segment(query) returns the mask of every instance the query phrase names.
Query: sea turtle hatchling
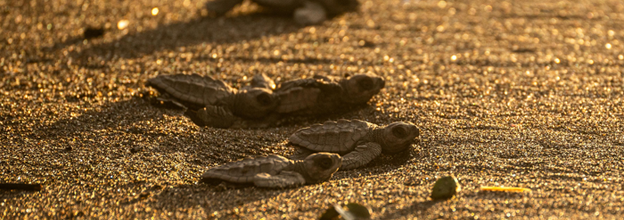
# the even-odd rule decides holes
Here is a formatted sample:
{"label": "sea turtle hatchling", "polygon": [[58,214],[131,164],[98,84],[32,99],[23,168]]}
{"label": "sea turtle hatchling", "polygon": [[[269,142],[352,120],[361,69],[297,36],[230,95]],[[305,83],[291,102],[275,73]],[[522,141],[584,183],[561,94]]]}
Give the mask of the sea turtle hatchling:
{"label": "sea turtle hatchling", "polygon": [[332,153],[316,153],[308,156],[302,160],[293,160],[277,155],[273,155],[251,159],[245,159],[238,161],[211,168],[201,176],[201,181],[206,182],[218,180],[241,184],[252,183],[256,186],[260,187],[279,188],[296,186],[321,182],[329,180],[332,176],[339,168],[342,162],[340,155]]}
{"label": "sea turtle hatchling", "polygon": [[[348,12],[357,10],[359,6],[359,2],[356,0],[250,0],[253,2],[272,12],[283,14],[292,14],[295,21],[300,24],[305,25],[316,24],[320,23],[329,18]],[[205,6],[208,11],[217,15],[218,16],[222,16],[237,5],[241,4],[245,0],[213,0],[207,2]]]}
{"label": "sea turtle hatchling", "polygon": [[409,148],[416,140],[420,133],[419,129],[414,124],[407,122],[395,122],[384,126],[380,126],[368,122],[357,120],[340,120],[336,121],[329,121],[322,124],[317,124],[297,131],[289,137],[289,143],[296,146],[300,147],[297,153],[290,158],[300,158],[311,153],[318,152],[326,152],[337,153],[343,156],[341,170],[351,169],[363,166],[371,161],[382,153],[387,154],[393,154],[401,152]]}
{"label": "sea turtle hatchling", "polygon": [[147,85],[153,87],[160,92],[159,100],[172,102],[179,106],[187,108],[191,113],[190,115],[193,120],[194,112],[198,111],[204,111],[206,108],[213,112],[218,112],[222,115],[229,115],[229,120],[222,118],[215,121],[208,121],[210,117],[204,117],[203,121],[209,124],[213,127],[230,127],[234,120],[239,117],[245,119],[255,119],[262,118],[273,112],[279,103],[279,99],[269,88],[274,86],[273,81],[262,75],[255,77],[252,81],[252,86],[243,88],[239,90],[232,88],[220,80],[216,80],[209,76],[202,76],[195,74],[190,75],[182,74],[175,74],[173,75],[162,75],[152,78],[147,81]]}
{"label": "sea turtle hatchling", "polygon": [[[207,107],[196,112],[191,112],[189,115],[196,124],[215,127],[215,125],[229,125],[232,127],[266,127],[276,122],[281,118],[293,115],[302,116],[316,116],[344,112],[349,110],[356,106],[364,105],[385,86],[385,82],[383,78],[372,73],[359,74],[344,78],[320,76],[316,75],[312,78],[299,79],[283,82],[272,92],[280,102],[273,110],[272,114],[266,117],[262,120],[248,120],[236,117],[236,115],[222,109],[211,107]],[[274,88],[276,87],[272,80],[264,75],[257,75],[252,79],[251,86],[261,88]]]}
{"label": "sea turtle hatchling", "polygon": [[333,113],[347,110],[352,107],[365,104],[385,86],[385,79],[372,73],[365,73],[342,78],[316,75],[312,78],[301,79],[289,81],[283,83],[273,92],[280,98],[280,103],[275,110],[278,114],[303,115],[314,116]]}

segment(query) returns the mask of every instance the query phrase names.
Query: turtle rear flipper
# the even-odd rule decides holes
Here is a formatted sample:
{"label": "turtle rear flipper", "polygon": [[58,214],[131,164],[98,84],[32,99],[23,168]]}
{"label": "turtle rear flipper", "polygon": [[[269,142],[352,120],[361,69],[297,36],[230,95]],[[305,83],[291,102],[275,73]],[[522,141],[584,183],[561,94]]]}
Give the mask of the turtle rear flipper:
{"label": "turtle rear flipper", "polygon": [[276,175],[271,175],[267,173],[261,173],[257,174],[254,178],[254,184],[259,187],[276,188],[292,187],[305,184],[305,178],[300,174],[296,172],[290,171],[282,171]]}
{"label": "turtle rear flipper", "polygon": [[205,3],[205,7],[209,12],[213,13],[217,16],[222,16],[224,15],[233,8],[237,5],[243,2],[243,0],[212,0],[214,1],[209,1]]}
{"label": "turtle rear flipper", "polygon": [[196,111],[190,110],[186,111],[185,113],[193,122],[199,126],[206,126],[220,128],[228,128],[232,126],[236,121],[240,121],[241,119],[233,115],[230,110],[223,106],[210,106],[210,105]]}
{"label": "turtle rear flipper", "polygon": [[355,168],[360,167],[368,163],[381,154],[382,150],[381,145],[372,142],[368,142],[368,143],[357,146],[354,151],[344,155],[342,158],[342,165],[340,169],[343,170],[351,169]]}

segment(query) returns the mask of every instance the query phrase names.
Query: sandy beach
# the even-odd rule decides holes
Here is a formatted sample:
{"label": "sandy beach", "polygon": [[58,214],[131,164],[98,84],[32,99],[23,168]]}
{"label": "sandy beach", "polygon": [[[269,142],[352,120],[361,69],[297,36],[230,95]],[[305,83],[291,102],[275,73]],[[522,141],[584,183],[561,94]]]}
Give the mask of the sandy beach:
{"label": "sandy beach", "polygon": [[[624,211],[624,2],[613,0],[577,1],[499,1],[361,0],[360,12],[344,14],[318,25],[300,26],[287,16],[275,16],[260,12],[256,5],[246,3],[224,17],[205,16],[204,1],[177,0],[91,1],[47,0],[20,1],[0,0],[0,183],[22,183],[41,184],[40,191],[0,190],[0,219],[316,219],[332,204],[360,203],[372,209],[372,219],[619,219]],[[160,108],[149,103],[157,91],[144,85],[147,80],[160,74],[195,73],[221,79],[235,87],[246,86],[253,75],[263,73],[278,82],[321,75],[341,76],[370,72],[386,78],[385,88],[365,106],[348,113],[316,118],[295,117],[276,127],[264,129],[223,129],[198,127],[178,109]],[[328,120],[358,119],[382,125],[397,121],[411,121],[421,129],[420,142],[400,155],[384,155],[362,168],[337,172],[329,182],[284,189],[269,189],[198,183],[207,168],[248,157],[293,154],[286,140],[295,130]],[[429,198],[435,179],[452,174],[457,177],[463,189],[452,200],[434,201]],[[508,186],[529,188],[531,193],[483,192],[481,186]],[[93,38],[85,39],[86,29],[94,30]]]}

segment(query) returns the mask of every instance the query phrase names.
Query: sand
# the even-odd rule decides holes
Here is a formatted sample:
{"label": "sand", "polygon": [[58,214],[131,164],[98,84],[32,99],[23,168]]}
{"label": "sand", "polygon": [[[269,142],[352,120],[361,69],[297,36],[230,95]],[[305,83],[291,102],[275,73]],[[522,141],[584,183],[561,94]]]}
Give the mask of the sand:
{"label": "sand", "polygon": [[[257,7],[248,4],[223,18],[202,17],[202,1],[174,0],[152,1],[48,1],[0,1],[0,183],[42,183],[41,191],[0,191],[0,219],[74,218],[83,219],[240,219],[315,219],[332,204],[359,203],[370,207],[374,219],[530,218],[535,219],[616,219],[624,213],[624,163],[624,74],[624,4],[619,1],[416,1],[362,1],[361,11],[340,16],[319,25],[303,27],[288,18],[257,13]],[[386,88],[366,106],[346,114],[315,118],[299,118],[270,129],[218,129],[197,127],[180,110],[156,108],[146,99],[156,91],[143,85],[147,79],[161,74],[196,73],[222,79],[236,87],[244,86],[255,73],[264,73],[279,82],[320,74],[338,76],[371,71],[386,78]],[[406,153],[378,158],[364,168],[337,172],[329,182],[287,189],[242,188],[198,183],[200,175],[209,167],[252,156],[293,154],[294,150],[285,144],[288,136],[296,130],[327,119],[359,119],[384,125],[399,120],[414,122],[422,131],[421,141]],[[453,200],[432,201],[429,197],[435,179],[451,174],[456,175],[463,189]],[[524,193],[480,192],[482,186],[526,187],[533,191]],[[88,28],[104,28],[104,36],[84,40],[82,33]],[[117,25],[124,19],[128,25],[121,31]],[[159,14],[151,14],[156,6]]]}

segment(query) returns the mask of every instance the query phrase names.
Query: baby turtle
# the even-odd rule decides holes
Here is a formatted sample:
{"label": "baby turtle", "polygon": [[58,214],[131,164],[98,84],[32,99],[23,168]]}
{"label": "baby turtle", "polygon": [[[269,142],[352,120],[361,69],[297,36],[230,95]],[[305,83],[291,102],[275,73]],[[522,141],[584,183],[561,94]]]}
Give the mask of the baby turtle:
{"label": "baby turtle", "polygon": [[[337,16],[344,13],[357,10],[359,6],[359,2],[356,0],[250,0],[253,2],[272,12],[282,14],[292,14],[295,21],[300,24],[305,25],[316,24],[320,23],[329,18]],[[237,5],[241,4],[245,0],[214,0],[212,1],[208,1],[205,6],[208,11],[220,16],[225,14]]]}
{"label": "baby turtle", "polygon": [[348,110],[352,107],[365,104],[385,86],[385,82],[383,78],[371,73],[354,75],[346,78],[342,78],[315,76],[312,78],[289,81],[282,83],[274,92],[280,99],[280,103],[275,111],[279,114],[302,115],[314,116],[321,115]]}
{"label": "baby turtle", "polygon": [[251,159],[246,159],[239,161],[228,163],[217,167],[211,168],[201,176],[203,182],[209,182],[213,180],[220,180],[239,184],[252,183],[256,186],[260,187],[279,188],[296,186],[321,182],[329,180],[332,176],[339,168],[342,162],[340,155],[332,153],[316,153],[310,155],[303,160],[293,160],[277,155],[273,155]]}
{"label": "baby turtle", "polygon": [[296,146],[300,147],[298,152],[291,158],[300,158],[311,153],[318,152],[326,152],[337,153],[343,156],[341,170],[357,168],[367,164],[382,153],[389,154],[395,154],[408,149],[416,140],[420,133],[419,129],[414,124],[407,122],[395,122],[385,126],[380,126],[360,120],[340,120],[336,122],[330,121],[299,130],[289,137],[289,143]]}
{"label": "baby turtle", "polygon": [[[237,90],[229,86],[221,80],[216,80],[209,76],[177,74],[173,75],[160,75],[154,78],[148,80],[147,85],[153,87],[161,93],[160,101],[171,101],[176,105],[185,107],[193,113],[188,115],[197,123],[204,122],[213,127],[230,127],[234,120],[238,117],[245,119],[257,119],[262,118],[273,112],[279,103],[279,99],[270,89],[266,88],[271,86],[272,81],[265,76],[254,77],[252,81],[252,86]],[[226,116],[226,119],[221,119],[213,122],[205,120],[196,121],[194,118],[196,111],[205,111],[206,108]]]}
{"label": "baby turtle", "polygon": [[[209,106],[196,112],[191,112],[190,116],[196,124],[215,127],[266,127],[276,122],[281,118],[291,115],[310,116],[316,116],[346,111],[356,106],[365,104],[384,87],[385,83],[383,78],[371,73],[360,74],[345,78],[334,78],[319,76],[315,76],[311,78],[288,81],[281,84],[273,91],[273,95],[279,100],[279,104],[273,110],[272,114],[265,117],[259,120],[249,120],[251,117],[243,118],[237,117],[238,115],[231,113],[225,109],[218,106]],[[250,83],[253,88],[264,89],[263,91],[276,87],[273,81],[264,75],[256,75]]]}

